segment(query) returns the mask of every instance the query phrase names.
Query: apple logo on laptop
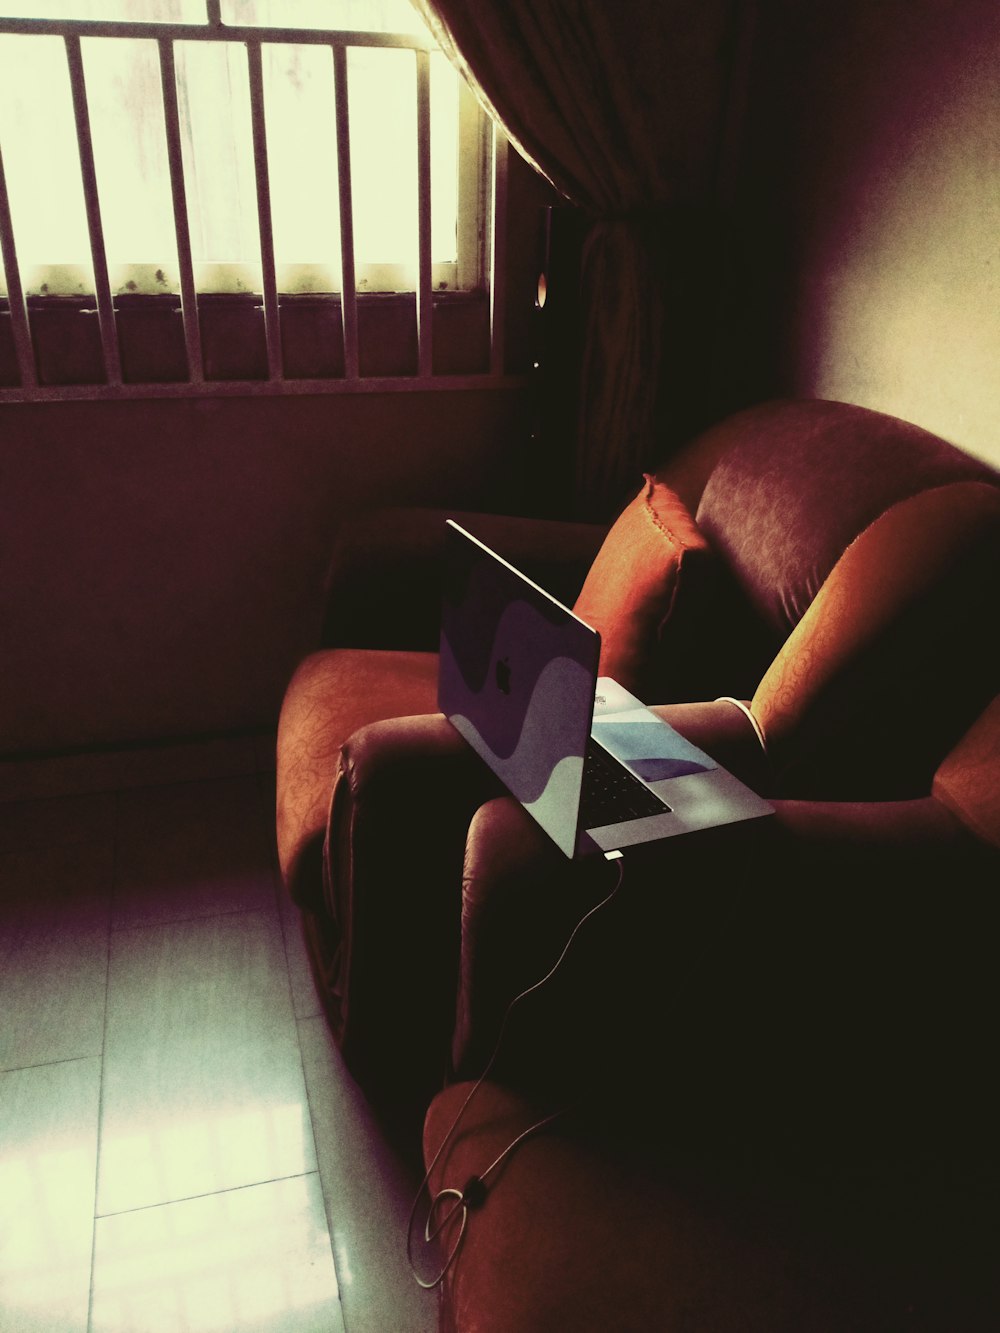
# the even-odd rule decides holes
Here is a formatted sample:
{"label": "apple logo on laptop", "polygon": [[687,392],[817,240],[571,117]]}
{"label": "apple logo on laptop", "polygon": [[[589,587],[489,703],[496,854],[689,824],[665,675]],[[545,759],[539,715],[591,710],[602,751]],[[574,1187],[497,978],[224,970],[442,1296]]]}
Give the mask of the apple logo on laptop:
{"label": "apple logo on laptop", "polygon": [[495,671],[496,685],[504,695],[510,695],[511,685],[511,671],[509,663],[509,659],[505,657],[497,660]]}

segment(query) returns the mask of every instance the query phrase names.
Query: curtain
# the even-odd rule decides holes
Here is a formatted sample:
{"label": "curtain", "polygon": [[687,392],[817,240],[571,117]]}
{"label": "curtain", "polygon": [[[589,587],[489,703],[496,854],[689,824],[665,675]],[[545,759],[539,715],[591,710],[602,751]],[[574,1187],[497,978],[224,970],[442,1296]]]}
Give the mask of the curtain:
{"label": "curtain", "polygon": [[670,368],[664,365],[665,273],[689,257],[668,253],[674,213],[704,202],[713,189],[724,130],[724,100],[733,35],[736,0],[628,0],[615,6],[607,0],[413,0],[436,38],[518,150],[567,199],[593,220],[584,248],[582,284],[584,327],[574,486],[578,517],[605,518],[640,483],[642,470],[663,458],[663,409],[669,410]]}

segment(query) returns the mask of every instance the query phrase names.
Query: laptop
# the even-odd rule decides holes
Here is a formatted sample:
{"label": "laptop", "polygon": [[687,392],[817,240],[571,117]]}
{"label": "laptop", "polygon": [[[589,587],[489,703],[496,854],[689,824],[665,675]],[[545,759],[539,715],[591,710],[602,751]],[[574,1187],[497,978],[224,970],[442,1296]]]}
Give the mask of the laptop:
{"label": "laptop", "polygon": [[438,706],[451,723],[568,858],[615,852],[687,833],[773,814],[773,807],[681,735],[612,678],[597,676],[601,636],[573,613],[455,521],[447,519],[445,575],[441,625]]}

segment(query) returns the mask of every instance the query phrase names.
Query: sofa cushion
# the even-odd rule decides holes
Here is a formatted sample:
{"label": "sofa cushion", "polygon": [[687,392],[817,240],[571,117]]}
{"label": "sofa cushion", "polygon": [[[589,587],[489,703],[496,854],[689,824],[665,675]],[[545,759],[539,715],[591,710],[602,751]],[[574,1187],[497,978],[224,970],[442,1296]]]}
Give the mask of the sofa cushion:
{"label": "sofa cushion", "polygon": [[698,524],[722,562],[733,571],[745,595],[760,617],[784,639],[800,620],[849,543],[881,514],[903,499],[954,482],[981,480],[997,484],[995,471],[927,430],[889,415],[855,405],[821,400],[799,401],[778,400],[737,412],[706,432],[697,442],[696,458],[718,458],[695,510]]}
{"label": "sofa cushion", "polygon": [[759,684],[751,706],[764,732],[775,781],[774,795],[820,799],[902,799],[928,795],[936,767],[994,695],[1000,662],[993,622],[997,570],[1000,566],[1000,488],[979,482],[962,482],[929,490],[897,503],[873,522],[847,548]]}
{"label": "sofa cushion", "polygon": [[600,671],[641,694],[648,690],[651,668],[684,583],[697,576],[697,564],[709,560],[709,547],[687,507],[674,491],[654,476],[646,473],[643,487],[617,518],[596,556],[574,606],[575,613],[602,634]]}

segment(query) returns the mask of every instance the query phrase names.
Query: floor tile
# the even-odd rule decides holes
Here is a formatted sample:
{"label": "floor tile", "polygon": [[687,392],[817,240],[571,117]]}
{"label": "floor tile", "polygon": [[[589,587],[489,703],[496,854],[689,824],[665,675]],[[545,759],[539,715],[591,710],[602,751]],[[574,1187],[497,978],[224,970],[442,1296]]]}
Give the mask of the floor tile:
{"label": "floor tile", "polygon": [[[318,1333],[429,1333],[436,1328],[436,1301],[413,1283],[405,1259],[405,1225],[415,1181],[384,1143],[330,1039],[310,975],[297,911],[280,888],[274,842],[274,776],[268,759],[272,740],[256,739],[251,769],[239,753],[159,753],[157,764],[135,756],[129,779],[157,785],[111,790],[122,777],[121,756],[76,756],[61,766],[35,766],[38,800],[0,801],[0,1071],[0,1151],[0,1329],[5,1333],[87,1333],[88,1292],[93,1281],[92,1333],[247,1329]],[[75,796],[57,796],[61,782],[95,783]],[[216,778],[195,781],[210,760],[221,766]]]}
{"label": "floor tile", "polygon": [[0,802],[0,853],[25,850],[81,841],[103,841],[109,843],[114,837],[116,804],[114,793],[106,792],[55,798],[13,802]]}
{"label": "floor tile", "polygon": [[120,794],[118,817],[118,863],[112,924],[122,927],[274,907],[276,899],[276,872],[267,830],[263,820],[257,775],[133,790]]}
{"label": "floor tile", "polygon": [[277,894],[277,901],[282,924],[295,1016],[299,1018],[317,1016],[323,1011],[316,989],[304,941],[300,914],[285,888],[281,878],[275,833],[275,776],[273,772],[260,774],[262,818],[270,846]]}
{"label": "floor tile", "polygon": [[318,1176],[313,1174],[100,1219],[96,1231],[91,1333],[251,1333],[345,1333]]}
{"label": "floor tile", "polygon": [[278,915],[271,913],[247,913],[113,932],[109,979],[98,1213],[107,1214],[298,1174],[315,1169],[315,1155]]}
{"label": "floor tile", "polygon": [[300,913],[283,887],[279,886],[278,897],[280,917],[284,939],[294,1013],[298,1019],[319,1016],[322,1012],[322,1006],[313,978],[302,930]]}
{"label": "floor tile", "polygon": [[99,1059],[65,1062],[0,1074],[0,1328],[14,1333],[86,1333],[90,1283],[100,1079]]}
{"label": "floor tile", "polygon": [[364,1098],[346,1070],[322,1018],[300,1021],[299,1031],[317,1149],[346,1322],[350,1333],[385,1333],[389,1330],[411,1333],[434,1333],[437,1327],[437,1294],[419,1288],[410,1271],[406,1255],[406,1231],[411,1205],[419,1180],[403,1165],[375,1128]]}
{"label": "floor tile", "polygon": [[108,951],[109,909],[113,868],[113,849],[110,842],[53,847],[0,855],[0,1070],[100,1054],[102,1050]]}

